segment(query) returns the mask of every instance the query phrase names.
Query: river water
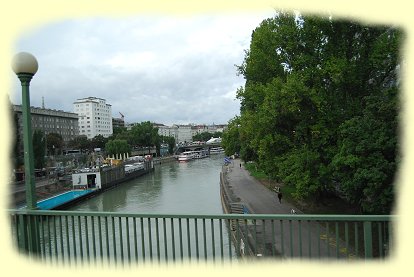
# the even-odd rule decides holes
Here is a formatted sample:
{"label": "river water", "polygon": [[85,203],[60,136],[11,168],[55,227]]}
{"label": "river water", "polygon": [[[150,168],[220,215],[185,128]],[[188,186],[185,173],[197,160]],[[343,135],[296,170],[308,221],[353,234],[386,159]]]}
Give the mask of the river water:
{"label": "river water", "polygon": [[[86,211],[132,213],[138,214],[213,215],[223,214],[220,196],[220,173],[223,163],[223,155],[214,155],[208,158],[190,161],[185,163],[169,162],[156,166],[154,171],[118,186],[70,208],[73,211]],[[131,255],[132,259],[141,260],[148,256],[163,260],[179,258],[204,259],[234,256],[234,246],[229,244],[228,224],[224,221],[205,219],[192,220],[180,219],[169,220],[161,219],[145,219],[132,223],[123,222],[123,229],[127,229],[130,235],[126,237],[130,242],[122,242],[121,231],[114,232],[118,225],[116,221],[111,223],[107,231],[103,230],[110,237],[114,236],[114,241],[109,240],[105,243],[109,249],[128,249],[136,249],[133,244],[138,245],[138,251],[132,251]],[[101,229],[99,226],[95,226],[95,230]]]}
{"label": "river water", "polygon": [[223,155],[216,155],[208,158],[190,161],[185,163],[170,162],[155,166],[154,172],[145,175],[124,183],[119,186],[98,195],[69,209],[76,211],[96,211],[109,212],[142,213],[175,214],[223,214],[220,198],[220,173],[223,162]]}

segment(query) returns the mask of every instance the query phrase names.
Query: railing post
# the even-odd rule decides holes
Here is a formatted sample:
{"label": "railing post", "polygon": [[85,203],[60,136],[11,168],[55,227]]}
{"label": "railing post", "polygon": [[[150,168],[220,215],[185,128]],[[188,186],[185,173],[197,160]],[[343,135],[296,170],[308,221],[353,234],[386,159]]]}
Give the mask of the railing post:
{"label": "railing post", "polygon": [[[224,259],[224,232],[221,231],[223,220],[228,222],[229,255],[230,259],[234,257],[241,258],[246,255],[265,254],[260,251],[261,247],[271,242],[273,256],[278,255],[277,250],[282,257],[286,256],[297,257],[301,256],[307,235],[303,236],[303,221],[314,221],[316,226],[307,225],[309,252],[311,258],[317,249],[319,258],[329,256],[329,248],[333,249],[330,238],[334,233],[329,232],[330,225],[335,224],[336,258],[341,258],[341,247],[345,245],[346,254],[351,257],[348,247],[353,237],[349,232],[347,223],[355,221],[355,252],[360,245],[364,255],[356,258],[371,259],[375,256],[381,258],[386,256],[385,250],[380,249],[381,253],[377,254],[375,247],[384,243],[389,244],[388,236],[392,237],[392,231],[383,230],[386,225],[381,224],[393,218],[389,216],[354,216],[350,215],[342,216],[331,215],[327,216],[309,215],[195,215],[161,215],[110,213],[59,211],[35,211],[11,210],[13,238],[17,243],[19,252],[33,258],[37,258],[36,252],[42,260],[69,262],[72,258],[76,263],[83,260],[85,250],[89,262],[90,248],[92,244],[94,259],[97,255],[95,247],[99,242],[101,258],[106,250],[107,261],[117,264],[119,259],[124,264],[124,247],[128,247],[128,261],[130,261],[130,245],[134,239],[136,260],[138,260],[138,240],[141,236],[142,261],[145,261],[146,251],[150,251],[150,258],[153,258],[152,243],[153,219],[156,225],[157,257],[160,262],[162,242],[164,243],[165,255],[165,261],[172,253],[172,259],[175,261],[175,226],[179,229],[180,256],[183,260],[184,246],[182,220],[186,220],[187,230],[187,244],[188,260],[192,258],[193,248],[198,261],[199,257],[199,220],[201,228],[202,241],[205,259],[211,258],[215,262],[216,254],[216,231],[219,229],[221,258]],[[318,222],[326,222],[326,235],[327,247],[322,254],[320,241],[323,237]],[[159,221],[162,217],[163,221],[164,240],[159,239]],[[343,242],[339,226],[345,221],[344,240]],[[129,227],[129,218],[134,218],[133,235]],[[167,219],[171,221],[169,235],[167,231]],[[262,221],[260,234],[257,224],[257,219]],[[172,249],[168,253],[167,248],[168,243],[172,243]],[[206,223],[209,219],[211,225],[208,233]],[[276,232],[275,220],[281,221]],[[124,245],[125,231],[127,235],[127,246]],[[136,223],[136,219],[140,220],[141,231]],[[189,227],[192,219],[194,219],[194,228]],[[262,246],[260,237],[267,238]],[[270,220],[271,226],[266,226],[266,220]],[[98,227],[94,226],[98,217]],[[148,218],[148,224],[144,224],[144,220]],[[220,225],[216,228],[215,219]],[[106,236],[106,244],[102,241]],[[63,216],[67,219],[65,225]],[[377,225],[379,230],[377,239]],[[125,217],[125,226],[122,222]],[[88,217],[92,218],[89,223]],[[277,244],[278,248],[273,248]],[[30,226],[34,227],[33,231]]]}
{"label": "railing post", "polygon": [[18,225],[19,247],[22,251],[31,256],[36,256],[40,255],[40,243],[39,239],[38,226],[36,223],[36,219],[34,216],[26,215],[20,215],[18,218],[19,223]]}
{"label": "railing post", "polygon": [[364,239],[365,258],[372,258],[372,222],[370,221],[364,221],[363,225]]}
{"label": "railing post", "polygon": [[28,237],[26,217],[25,215],[20,215],[16,216],[18,217],[18,237],[19,247],[21,251],[29,252],[28,251],[29,247],[28,246]]}

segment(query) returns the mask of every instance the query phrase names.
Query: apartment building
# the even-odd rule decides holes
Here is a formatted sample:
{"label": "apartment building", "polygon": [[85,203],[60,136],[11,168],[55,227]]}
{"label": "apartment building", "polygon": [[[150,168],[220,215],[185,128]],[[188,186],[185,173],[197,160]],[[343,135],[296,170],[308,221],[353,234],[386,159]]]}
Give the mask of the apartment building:
{"label": "apartment building", "polygon": [[178,142],[178,127],[176,126],[172,126],[159,125],[155,126],[158,128],[158,134],[162,136],[174,137],[175,141]]}
{"label": "apartment building", "polygon": [[[52,133],[56,133],[61,135],[64,142],[66,143],[73,139],[79,135],[78,119],[78,115],[75,113],[67,112],[60,110],[50,109],[35,107],[30,107],[32,126],[32,131],[40,130],[46,135]],[[23,137],[22,114],[22,105],[13,105],[13,110],[17,118],[17,126],[19,134],[21,138]]]}
{"label": "apartment building", "polygon": [[125,123],[123,118],[112,118],[112,127],[115,128],[125,127]]}
{"label": "apartment building", "polygon": [[107,104],[105,99],[94,97],[89,97],[85,98],[79,99],[73,103],[74,107],[74,112],[78,115],[79,119],[79,135],[86,135],[88,139],[90,139],[98,135],[103,135],[101,136],[107,137],[111,136],[113,132],[112,121],[112,108],[110,104]]}

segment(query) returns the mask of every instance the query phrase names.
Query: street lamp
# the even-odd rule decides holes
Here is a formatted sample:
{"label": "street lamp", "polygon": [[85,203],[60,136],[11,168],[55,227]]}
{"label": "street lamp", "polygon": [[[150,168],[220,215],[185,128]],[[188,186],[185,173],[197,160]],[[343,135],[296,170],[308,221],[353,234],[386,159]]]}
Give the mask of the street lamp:
{"label": "street lamp", "polygon": [[[12,63],[12,68],[21,82],[22,90],[22,105],[23,127],[24,160],[25,172],[26,204],[26,209],[35,211],[36,207],[35,179],[34,174],[34,159],[32,139],[29,87],[31,79],[38,70],[38,63],[35,57],[29,53],[21,52],[14,56]],[[26,222],[28,234],[25,231],[19,232],[23,236],[21,241],[21,247],[25,249],[30,253],[36,254],[40,252],[40,246],[38,238],[38,234],[34,217],[29,217]]]}
{"label": "street lamp", "polygon": [[29,86],[32,78],[38,69],[38,63],[35,57],[29,53],[25,52],[20,52],[13,57],[12,64],[12,68],[20,80],[22,87],[22,105],[23,127],[24,157],[25,173],[26,195],[26,199],[27,209],[36,209],[35,181],[34,174],[34,164],[32,138],[30,103]]}

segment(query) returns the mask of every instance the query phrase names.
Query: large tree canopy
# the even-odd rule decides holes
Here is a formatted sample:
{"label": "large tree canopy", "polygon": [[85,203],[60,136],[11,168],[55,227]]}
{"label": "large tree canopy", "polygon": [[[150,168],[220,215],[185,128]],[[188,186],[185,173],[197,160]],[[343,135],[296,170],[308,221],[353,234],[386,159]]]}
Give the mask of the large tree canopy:
{"label": "large tree canopy", "polygon": [[131,148],[129,144],[128,144],[126,140],[116,139],[112,140],[109,140],[105,145],[105,149],[107,154],[110,155],[121,155],[126,154],[131,152]]}
{"label": "large tree canopy", "polygon": [[389,213],[393,207],[394,195],[394,178],[397,168],[398,142],[397,137],[399,104],[398,100],[400,56],[399,52],[403,36],[401,30],[385,26],[366,26],[353,21],[335,20],[329,17],[302,16],[278,12],[274,18],[266,19],[253,32],[250,47],[237,71],[246,79],[245,86],[238,90],[237,97],[241,103],[241,115],[230,121],[227,133],[223,135],[223,144],[233,152],[239,148],[243,159],[256,161],[262,169],[275,179],[295,188],[295,198],[320,197],[328,192],[336,192],[367,213]]}
{"label": "large tree canopy", "polygon": [[160,137],[158,133],[158,128],[155,128],[151,122],[147,121],[146,122],[142,122],[137,124],[133,126],[129,134],[132,141],[132,145],[141,146],[155,146],[160,144]]}

